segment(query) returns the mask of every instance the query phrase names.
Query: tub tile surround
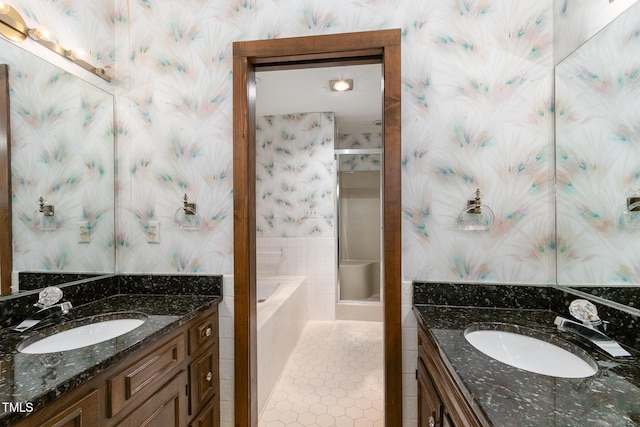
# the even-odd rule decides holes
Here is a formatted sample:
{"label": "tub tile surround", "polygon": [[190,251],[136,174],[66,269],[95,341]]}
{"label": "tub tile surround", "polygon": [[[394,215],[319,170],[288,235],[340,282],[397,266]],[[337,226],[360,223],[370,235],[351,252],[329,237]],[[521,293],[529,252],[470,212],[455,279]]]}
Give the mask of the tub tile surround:
{"label": "tub tile surround", "polygon": [[[289,358],[297,344],[308,319],[308,290],[307,279],[303,276],[282,276],[270,279],[278,281],[279,285],[275,292],[257,307],[257,357],[258,379],[257,384],[258,408],[259,412],[263,409]],[[260,287],[261,281],[259,277],[257,286]]]}
{"label": "tub tile surround", "polygon": [[317,238],[293,237],[258,237],[256,242],[258,276],[306,276],[308,285],[308,315],[310,320],[335,320],[336,284],[336,256],[335,239],[331,237]]}
{"label": "tub tile surround", "polygon": [[[570,319],[567,306],[577,296],[556,288],[544,286],[456,284],[440,284],[413,282],[413,305],[417,321],[432,332],[441,351],[453,370],[454,378],[469,395],[474,406],[489,418],[494,425],[523,425],[576,426],[588,425],[597,418],[604,425],[626,425],[627,420],[638,421],[640,416],[640,372],[639,353],[632,351],[637,358],[633,361],[613,360],[581,342],[570,334],[558,333],[553,321],[557,313]],[[463,330],[473,322],[500,322],[525,326],[553,334],[558,334],[564,339],[580,346],[598,361],[599,373],[587,379],[564,379],[529,373],[498,362],[477,351],[465,341]],[[625,335],[625,330],[634,328],[633,316],[597,304],[603,319],[611,321],[608,335],[637,350],[637,329]]]}
{"label": "tub tile surround", "polygon": [[[57,353],[54,359],[17,352],[16,346],[24,339],[38,333],[37,331],[18,334],[9,330],[7,324],[14,326],[17,313],[29,308],[31,314],[34,309],[30,306],[37,297],[35,291],[3,299],[0,303],[3,315],[11,306],[19,306],[12,316],[3,316],[3,327],[0,331],[0,400],[4,402],[32,402],[35,410],[39,409],[64,393],[86,382],[115,363],[124,359],[139,349],[160,339],[167,333],[194,318],[199,314],[222,301],[222,276],[160,276],[140,275],[136,276],[115,276],[63,285],[70,301],[74,302],[74,308],[54,325],[62,329],[67,322],[87,320],[98,314],[132,311],[143,313],[147,316],[147,322],[132,331],[118,337],[89,347]],[[9,425],[21,414],[0,412],[0,426]],[[127,293],[126,284],[131,285],[135,293]],[[11,317],[12,321],[8,321],[5,317]]]}

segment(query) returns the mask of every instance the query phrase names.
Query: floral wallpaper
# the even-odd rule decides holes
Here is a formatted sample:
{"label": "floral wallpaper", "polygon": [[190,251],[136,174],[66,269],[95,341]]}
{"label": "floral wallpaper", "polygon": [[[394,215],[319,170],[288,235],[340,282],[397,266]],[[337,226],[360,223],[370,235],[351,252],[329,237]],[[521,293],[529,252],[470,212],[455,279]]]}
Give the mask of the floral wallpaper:
{"label": "floral wallpaper", "polygon": [[[508,2],[340,1],[260,0],[211,2],[190,1],[178,3],[131,2],[131,45],[126,66],[131,86],[127,101],[131,119],[121,130],[127,134],[119,163],[130,165],[130,173],[122,187],[123,215],[121,266],[124,271],[232,272],[231,171],[231,41],[392,28],[403,28],[403,205],[404,274],[407,279],[552,283],[554,260],[553,210],[552,57],[552,10],[550,2]],[[478,186],[498,216],[496,227],[485,233],[462,232],[454,224],[458,212]],[[170,219],[185,192],[198,203],[202,213],[209,218],[210,226],[198,233],[175,230]],[[147,244],[144,226],[150,219],[161,220],[161,245]]]}
{"label": "floral wallpaper", "polygon": [[559,65],[556,70],[557,144],[557,192],[558,284],[640,284],[640,211],[628,208],[627,198],[640,189],[640,2],[617,19]]}
{"label": "floral wallpaper", "polygon": [[[113,272],[115,264],[114,229],[114,161],[113,96],[1,39],[0,62],[9,65],[11,140],[14,271]],[[55,209],[53,216],[45,217],[39,210],[40,196]],[[79,223],[83,223],[89,236],[89,242],[79,243]]]}
{"label": "floral wallpaper", "polygon": [[[26,0],[10,2],[24,14],[29,24],[46,27],[62,45],[86,45],[93,59],[115,73],[113,92],[117,94],[118,184],[119,225],[115,241],[119,248],[121,271],[198,272],[232,272],[231,105],[231,41],[394,28],[403,30],[403,155],[404,275],[406,279],[553,283],[555,244],[553,233],[552,66],[562,53],[570,51],[636,0],[619,0],[607,6],[593,0],[522,1],[490,0],[485,1],[351,0],[245,0],[165,2],[134,0],[120,0],[47,2]],[[483,234],[456,230],[454,217],[477,187],[497,214],[496,226]],[[185,193],[197,203],[206,223],[196,234],[173,227],[172,218]],[[146,242],[149,220],[161,221],[161,243],[157,245]]]}
{"label": "floral wallpaper", "polygon": [[[302,113],[279,116],[270,116],[258,117],[256,125],[256,169],[257,180],[256,187],[256,225],[258,237],[334,237],[334,212],[335,190],[334,149],[335,119],[333,113]],[[310,210],[316,213],[309,215]]]}
{"label": "floral wallpaper", "polygon": [[[91,34],[88,43],[93,56],[115,70],[119,175],[117,184],[119,212],[117,229],[118,269],[127,272],[232,272],[232,124],[231,45],[232,41],[394,28],[402,28],[403,74],[403,242],[404,278],[437,281],[472,281],[553,283],[555,271],[552,67],[554,63],[554,35],[567,47],[580,38],[555,28],[554,21],[570,22],[573,29],[589,21],[590,9],[571,1],[555,2],[490,0],[486,1],[348,0],[243,0],[170,2],[110,0],[90,5],[80,2],[21,2],[20,7],[36,22],[49,25],[62,43],[83,39],[78,34]],[[455,227],[455,217],[478,187],[486,197],[482,200],[496,212],[496,225],[486,232],[465,232]],[[186,193],[197,204],[204,223],[200,231],[180,230],[172,220]],[[160,221],[160,244],[148,243],[148,221]],[[69,24],[78,16],[98,17],[89,23]],[[593,6],[591,15],[602,15],[602,6]],[[109,30],[114,32],[113,43],[107,43]]]}

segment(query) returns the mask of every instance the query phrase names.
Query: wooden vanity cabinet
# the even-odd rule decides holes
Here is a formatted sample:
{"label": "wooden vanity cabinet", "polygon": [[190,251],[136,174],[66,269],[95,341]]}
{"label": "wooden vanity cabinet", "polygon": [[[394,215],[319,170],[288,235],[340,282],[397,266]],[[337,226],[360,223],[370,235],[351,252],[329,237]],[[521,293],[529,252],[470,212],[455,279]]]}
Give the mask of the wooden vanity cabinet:
{"label": "wooden vanity cabinet", "polygon": [[435,341],[425,326],[419,320],[418,335],[418,350],[417,373],[418,392],[417,396],[418,404],[418,427],[471,427],[488,425],[488,423],[483,423],[473,410],[459,387],[456,383],[440,354]]}
{"label": "wooden vanity cabinet", "polygon": [[16,423],[16,427],[116,427],[138,427],[144,425],[163,427],[219,427],[218,322],[217,307],[213,307],[154,344],[141,349],[74,390]]}

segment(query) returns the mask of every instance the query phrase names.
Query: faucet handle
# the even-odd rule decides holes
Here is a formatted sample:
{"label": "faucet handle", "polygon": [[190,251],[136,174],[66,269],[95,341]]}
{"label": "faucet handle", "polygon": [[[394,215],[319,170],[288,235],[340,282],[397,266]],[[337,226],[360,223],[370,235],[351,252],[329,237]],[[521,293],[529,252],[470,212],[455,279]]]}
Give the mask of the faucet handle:
{"label": "faucet handle", "polygon": [[57,303],[61,300],[63,296],[63,292],[59,287],[51,286],[47,287],[40,292],[38,302],[34,306],[41,308],[45,308],[53,305]]}
{"label": "faucet handle", "polygon": [[588,325],[597,326],[601,324],[601,320],[599,317],[597,307],[591,302],[587,300],[583,299],[576,299],[571,302],[569,306],[569,311],[572,316],[578,320]]}

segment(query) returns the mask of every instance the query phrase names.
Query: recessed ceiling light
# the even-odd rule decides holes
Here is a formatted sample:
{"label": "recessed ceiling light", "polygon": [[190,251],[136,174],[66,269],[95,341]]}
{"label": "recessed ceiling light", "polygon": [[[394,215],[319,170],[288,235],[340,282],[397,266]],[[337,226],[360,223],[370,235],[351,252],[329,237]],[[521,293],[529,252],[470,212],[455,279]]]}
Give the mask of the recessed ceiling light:
{"label": "recessed ceiling light", "polygon": [[353,80],[351,79],[343,79],[339,80],[330,80],[329,83],[331,92],[332,91],[336,91],[341,92],[353,90]]}

